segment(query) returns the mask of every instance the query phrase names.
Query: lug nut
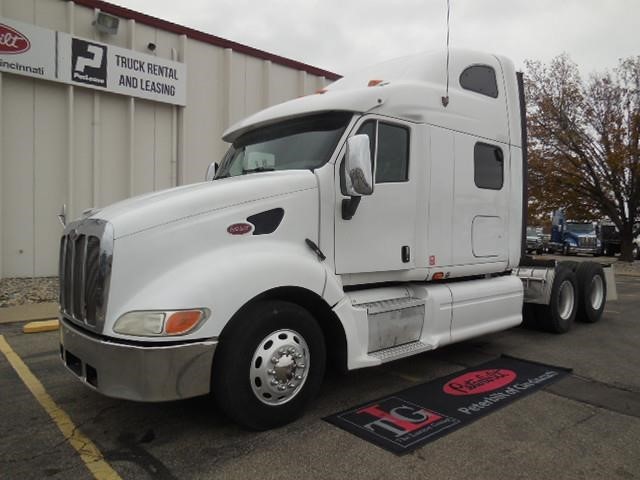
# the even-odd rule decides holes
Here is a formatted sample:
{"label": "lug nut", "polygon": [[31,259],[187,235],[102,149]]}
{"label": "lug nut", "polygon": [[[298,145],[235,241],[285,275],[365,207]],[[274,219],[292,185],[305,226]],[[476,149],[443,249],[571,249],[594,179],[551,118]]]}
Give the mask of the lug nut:
{"label": "lug nut", "polygon": [[276,357],[272,357],[271,360],[272,363],[274,364],[278,363],[278,360],[280,360]]}
{"label": "lug nut", "polygon": [[270,382],[271,385],[275,386],[279,384],[278,380],[276,379],[272,379]]}
{"label": "lug nut", "polygon": [[295,388],[296,386],[296,384],[292,382],[291,382],[287,385],[289,389],[290,388]]}
{"label": "lug nut", "polygon": [[302,375],[297,375],[293,378],[295,378],[295,380],[302,380],[303,376],[302,378]]}
{"label": "lug nut", "polygon": [[284,385],[279,385],[278,388],[279,391],[283,391],[286,390],[287,387]]}
{"label": "lug nut", "polygon": [[275,373],[276,373],[274,369],[270,369],[266,372],[270,375],[275,375]]}

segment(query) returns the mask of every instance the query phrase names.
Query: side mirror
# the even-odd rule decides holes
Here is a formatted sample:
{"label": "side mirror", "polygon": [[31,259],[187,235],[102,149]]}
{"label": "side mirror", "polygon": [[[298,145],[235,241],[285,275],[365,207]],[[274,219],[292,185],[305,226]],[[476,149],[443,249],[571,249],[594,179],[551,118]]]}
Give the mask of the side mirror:
{"label": "side mirror", "polygon": [[206,175],[205,177],[206,181],[212,181],[215,176],[216,173],[219,166],[217,162],[212,162],[207,169]]}
{"label": "side mirror", "polygon": [[361,134],[348,138],[347,143],[345,166],[345,181],[346,191],[349,196],[355,197],[372,195],[374,189],[373,184],[373,171],[371,159],[370,142],[368,135]]}

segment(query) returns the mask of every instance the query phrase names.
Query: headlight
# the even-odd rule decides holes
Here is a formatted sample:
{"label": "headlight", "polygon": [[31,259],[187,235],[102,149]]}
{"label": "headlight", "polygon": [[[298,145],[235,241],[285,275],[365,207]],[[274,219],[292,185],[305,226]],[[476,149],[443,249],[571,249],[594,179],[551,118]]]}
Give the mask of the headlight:
{"label": "headlight", "polygon": [[139,311],[129,312],[121,316],[116,322],[114,326],[114,331],[121,334],[140,336],[170,336],[183,335],[195,329],[208,318],[209,314],[208,309],[197,309],[193,310],[169,311]]}

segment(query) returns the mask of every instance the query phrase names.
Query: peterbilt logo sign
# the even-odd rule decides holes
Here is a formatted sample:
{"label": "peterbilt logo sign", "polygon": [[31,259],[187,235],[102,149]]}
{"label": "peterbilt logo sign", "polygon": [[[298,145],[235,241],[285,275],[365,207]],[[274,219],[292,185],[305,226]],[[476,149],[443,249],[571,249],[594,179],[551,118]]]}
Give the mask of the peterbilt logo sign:
{"label": "peterbilt logo sign", "polygon": [[28,38],[17,30],[4,24],[0,24],[0,54],[18,54],[23,53],[29,50],[31,44]]}
{"label": "peterbilt logo sign", "polygon": [[252,224],[241,222],[243,223],[236,223],[231,225],[227,228],[227,232],[232,235],[244,235],[249,233],[253,231],[254,227]]}
{"label": "peterbilt logo sign", "polygon": [[443,388],[444,392],[450,395],[458,396],[471,395],[485,393],[501,388],[513,382],[518,377],[514,371],[506,369],[489,369],[470,372],[466,373],[447,382]]}

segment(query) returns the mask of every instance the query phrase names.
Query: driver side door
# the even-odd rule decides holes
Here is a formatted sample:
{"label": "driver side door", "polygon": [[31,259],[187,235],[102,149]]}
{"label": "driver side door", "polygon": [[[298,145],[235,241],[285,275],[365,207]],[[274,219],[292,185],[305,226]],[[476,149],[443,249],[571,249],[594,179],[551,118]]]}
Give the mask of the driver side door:
{"label": "driver side door", "polygon": [[[342,201],[348,199],[344,186],[344,156],[339,160],[336,175],[336,201],[335,224],[335,262],[337,274],[351,274],[399,271],[415,268],[416,202],[416,180],[411,164],[413,143],[412,124],[380,117],[368,116],[361,120],[354,130],[356,134],[365,134],[369,136],[374,172],[374,190],[371,196],[363,196],[353,217],[349,221],[342,218]],[[384,281],[383,277],[374,281]]]}

